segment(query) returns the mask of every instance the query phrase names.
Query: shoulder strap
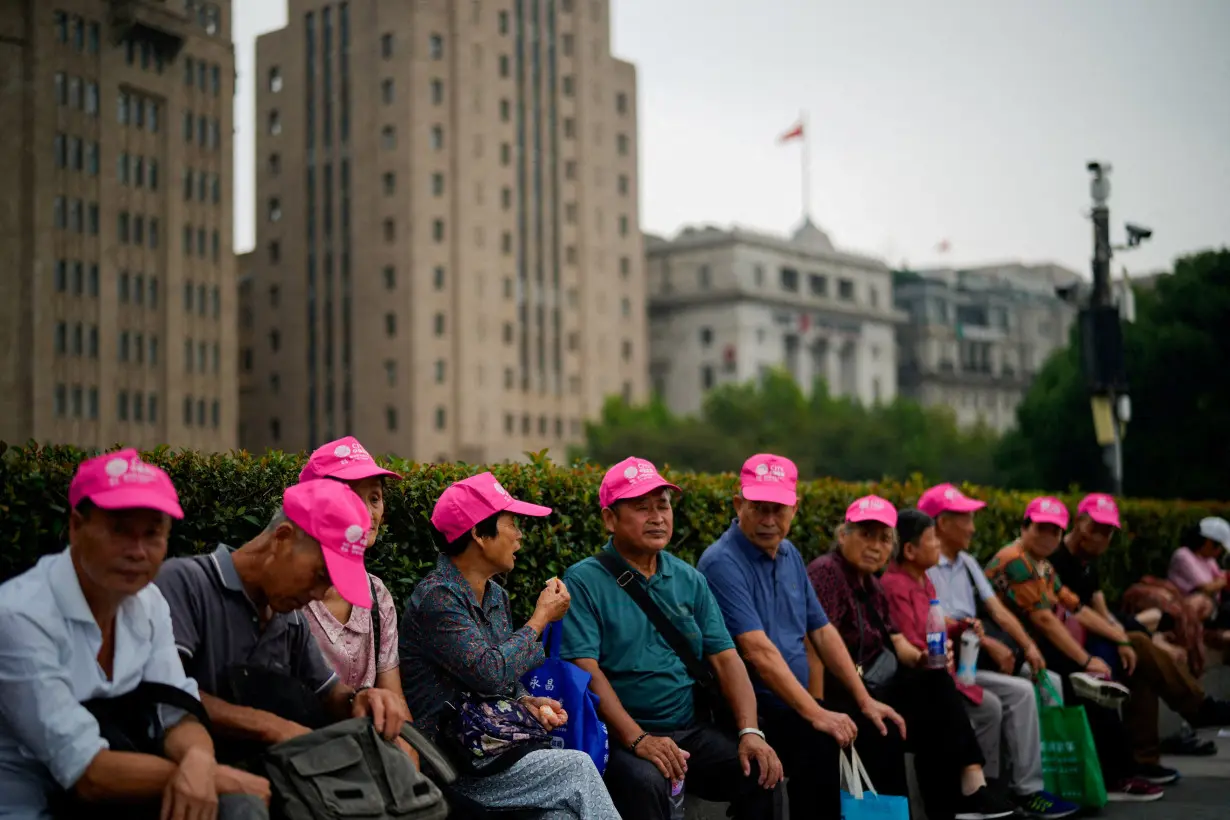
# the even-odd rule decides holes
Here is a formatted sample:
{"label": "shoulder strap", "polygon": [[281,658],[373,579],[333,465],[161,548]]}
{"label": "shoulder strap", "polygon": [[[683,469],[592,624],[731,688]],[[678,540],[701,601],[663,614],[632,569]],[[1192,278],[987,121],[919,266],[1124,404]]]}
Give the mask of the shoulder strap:
{"label": "shoulder strap", "polygon": [[369,585],[372,602],[370,612],[373,634],[373,654],[372,659],[373,669],[378,669],[380,658],[381,636],[381,623],[379,609],[379,603],[376,593],[376,588],[374,582],[374,576],[369,573]]}
{"label": "shoulder strap", "polygon": [[624,566],[618,557],[610,551],[604,550],[595,557],[599,562],[616,581],[617,585],[631,597],[670,647],[683,662],[689,673],[695,681],[707,687],[716,685],[715,677],[710,665],[695,654],[686,638],[652,599],[640,575]]}
{"label": "shoulder strap", "polygon": [[206,710],[200,701],[178,687],[163,683],[148,681],[143,681],[129,692],[113,698],[97,698],[83,703],[97,718],[112,715],[122,716],[139,711],[142,707],[155,706],[159,704],[167,705],[181,710],[193,716],[212,734],[212,723]]}

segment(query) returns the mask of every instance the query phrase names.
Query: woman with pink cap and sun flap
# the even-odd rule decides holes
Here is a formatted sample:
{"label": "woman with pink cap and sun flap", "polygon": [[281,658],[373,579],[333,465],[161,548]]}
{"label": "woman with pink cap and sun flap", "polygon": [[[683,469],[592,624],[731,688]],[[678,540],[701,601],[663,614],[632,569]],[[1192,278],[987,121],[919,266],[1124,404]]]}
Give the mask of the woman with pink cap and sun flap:
{"label": "woman with pink cap and sun flap", "polygon": [[[396,608],[390,592],[380,578],[368,572],[372,605],[367,608],[349,603],[332,586],[321,600],[313,601],[304,608],[307,622],[324,655],[344,683],[356,689],[372,687],[386,690],[403,698],[399,668]],[[359,496],[371,514],[372,525],[367,544],[368,549],[374,546],[384,516],[384,491],[386,478],[400,479],[399,474],[380,467],[355,437],[348,436],[324,445],[314,451],[300,474],[300,483],[317,479],[330,479],[347,485]]]}
{"label": "woman with pink cap and sun flap", "polygon": [[[450,740],[447,703],[457,708],[475,699],[498,704],[501,711],[516,712],[513,701],[523,703],[548,732],[569,719],[561,704],[551,699],[532,697],[521,682],[522,676],[543,664],[545,657],[541,638],[547,626],[563,618],[571,599],[561,580],[549,578],[526,625],[514,630],[508,593],[493,579],[513,570],[522,539],[517,516],[546,517],[552,508],[515,500],[491,472],[484,472],[453,484],[442,493],[430,516],[440,552],[436,567],[417,585],[406,606],[401,629],[401,659],[406,699],[416,715],[416,727],[435,740]],[[619,820],[595,763],[584,752],[527,745],[504,752],[512,765],[458,778],[453,788],[482,807],[501,810],[523,809],[550,819]]]}

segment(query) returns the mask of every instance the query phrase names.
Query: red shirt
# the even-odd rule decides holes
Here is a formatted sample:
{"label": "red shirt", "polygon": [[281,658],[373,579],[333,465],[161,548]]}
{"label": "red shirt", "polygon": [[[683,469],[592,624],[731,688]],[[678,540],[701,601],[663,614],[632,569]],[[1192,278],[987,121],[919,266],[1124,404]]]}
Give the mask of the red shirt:
{"label": "red shirt", "polygon": [[[937,597],[932,581],[924,575],[921,583],[906,572],[901,566],[894,562],[884,572],[880,582],[888,601],[893,622],[910,644],[926,653],[926,622],[930,607],[930,601]],[[957,689],[974,704],[981,704],[983,697],[983,689],[976,685],[967,685],[957,682]],[[949,641],[954,640],[961,630],[959,626],[949,628]],[[950,673],[955,678],[955,671],[950,669]]]}

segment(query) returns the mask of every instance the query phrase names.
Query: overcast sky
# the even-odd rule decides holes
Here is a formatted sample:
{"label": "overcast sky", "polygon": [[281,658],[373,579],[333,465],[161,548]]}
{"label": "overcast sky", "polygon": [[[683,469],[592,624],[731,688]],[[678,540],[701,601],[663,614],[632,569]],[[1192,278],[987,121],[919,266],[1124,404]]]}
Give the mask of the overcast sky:
{"label": "overcast sky", "polygon": [[[1112,236],[1122,242],[1124,220],[1153,228],[1152,242],[1115,260],[1136,273],[1168,267],[1177,254],[1230,243],[1230,0],[858,0],[612,0],[614,53],[639,67],[642,229],[667,235],[690,223],[739,224],[783,233],[799,222],[801,211],[799,143],[777,144],[805,109],[810,117],[813,215],[838,246],[874,254],[895,265],[967,265],[998,260],[1055,261],[1086,273],[1090,254],[1087,159],[1112,162]],[[286,24],[285,0],[235,0],[234,13],[240,88],[236,101],[236,246],[242,252],[253,245],[253,38]],[[941,239],[952,243],[946,257],[935,250]]]}

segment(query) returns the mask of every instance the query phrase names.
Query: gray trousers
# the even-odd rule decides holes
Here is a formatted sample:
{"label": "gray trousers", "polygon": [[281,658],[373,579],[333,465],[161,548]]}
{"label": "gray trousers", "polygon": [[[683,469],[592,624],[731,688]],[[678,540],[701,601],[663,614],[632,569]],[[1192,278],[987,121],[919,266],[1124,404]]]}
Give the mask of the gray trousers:
{"label": "gray trousers", "polygon": [[1001,742],[1005,748],[1011,761],[1011,779],[1009,785],[1014,792],[1023,796],[1043,790],[1040,727],[1034,686],[1028,679],[980,670],[976,674],[976,683],[985,690],[981,705],[967,704],[967,710],[985,760],[984,771],[988,778],[999,778],[1001,770]]}

